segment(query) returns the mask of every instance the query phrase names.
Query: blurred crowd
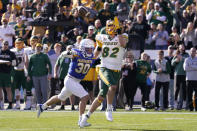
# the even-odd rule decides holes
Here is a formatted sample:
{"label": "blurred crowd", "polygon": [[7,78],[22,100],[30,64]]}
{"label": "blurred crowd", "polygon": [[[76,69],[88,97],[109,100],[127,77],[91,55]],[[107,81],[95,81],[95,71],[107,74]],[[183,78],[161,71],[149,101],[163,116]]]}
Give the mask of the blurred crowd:
{"label": "blurred crowd", "polygon": [[[0,60],[8,60],[12,62],[0,64],[0,109],[4,109],[4,99],[9,102],[8,109],[21,109],[20,104],[21,86],[25,91],[25,110],[30,110],[36,107],[36,103],[44,103],[47,99],[60,91],[63,86],[63,81],[67,71],[70,59],[60,57],[61,52],[73,48],[78,48],[82,39],[90,39],[96,42],[95,38],[98,33],[106,34],[106,25],[108,20],[117,16],[120,23],[122,33],[127,33],[129,37],[125,59],[122,66],[119,88],[114,99],[114,112],[117,107],[125,108],[128,104],[128,110],[133,110],[134,98],[137,88],[140,88],[142,96],[141,104],[142,106],[141,110],[144,111],[148,108],[154,108],[157,110],[175,109],[179,110],[183,108],[192,111],[197,110],[196,101],[197,79],[195,76],[197,73],[197,60],[196,55],[197,41],[197,13],[196,9],[197,3],[193,0],[96,0],[0,0],[0,15],[1,19],[0,34]],[[87,89],[90,95],[90,104],[93,100],[99,86],[99,75],[97,79],[96,66],[91,69],[88,77],[83,81],[92,81],[91,88]],[[157,50],[158,54],[157,59],[152,61],[149,54],[143,52],[148,49]],[[71,109],[75,111],[75,97],[71,95],[70,99]],[[154,89],[155,91],[155,99],[154,104],[150,101],[149,94]],[[140,58],[136,58],[134,51],[140,51]],[[106,104],[104,100],[101,110],[105,110]],[[163,50],[168,50],[168,55],[164,56]],[[60,109],[64,109],[65,102],[62,102]],[[155,78],[150,78],[151,73],[155,73]],[[190,50],[189,55],[185,50]]]}

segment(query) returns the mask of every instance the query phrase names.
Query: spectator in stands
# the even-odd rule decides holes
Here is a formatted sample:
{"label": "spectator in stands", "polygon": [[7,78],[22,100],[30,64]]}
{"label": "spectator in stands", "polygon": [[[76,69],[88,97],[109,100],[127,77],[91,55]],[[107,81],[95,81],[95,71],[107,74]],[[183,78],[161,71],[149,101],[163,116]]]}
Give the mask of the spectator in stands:
{"label": "spectator in stands", "polygon": [[154,6],[154,10],[152,10],[148,13],[146,17],[149,22],[149,23],[153,22],[157,25],[160,23],[162,23],[166,21],[166,15],[165,17],[164,12],[161,11],[160,4],[159,3],[155,3]]}
{"label": "spectator in stands", "polygon": [[117,7],[117,11],[118,19],[122,22],[127,19],[128,19],[128,18],[130,7],[126,0],[121,0]]}
{"label": "spectator in stands", "polygon": [[48,29],[47,29],[43,38],[42,39],[42,43],[43,45],[46,44],[49,46],[53,46],[51,45],[53,44],[49,36],[50,32]]}
{"label": "spectator in stands", "polygon": [[180,36],[182,40],[183,38],[184,42],[184,43],[186,47],[186,49],[189,49],[195,45],[196,45],[196,36],[195,31],[193,27],[193,23],[191,22],[190,21],[187,25],[187,28],[182,30],[182,32]]}
{"label": "spectator in stands", "polygon": [[[196,53],[197,55],[196,48],[195,49],[194,47],[190,49],[190,57],[186,58],[184,64],[184,69],[186,72],[186,76],[187,88],[187,92],[186,90],[187,94],[188,106],[190,111],[193,111],[194,107],[192,102],[193,92],[197,93],[197,76],[196,78],[197,70],[197,58]],[[197,97],[196,94],[194,98],[195,102],[195,105],[197,104],[196,101]],[[195,112],[196,110],[197,112],[197,106],[195,106]]]}
{"label": "spectator in stands", "polygon": [[86,13],[86,18],[88,18],[88,23],[90,24],[94,24],[95,21],[97,17],[98,13],[98,12],[95,8],[95,3],[93,2],[91,3],[89,8],[86,9],[88,9],[88,13]]}
{"label": "spectator in stands", "polygon": [[16,9],[17,13],[20,13],[21,8],[20,5],[17,4],[17,0],[12,0],[12,9]]}
{"label": "spectator in stands", "polygon": [[182,12],[178,13],[178,16],[180,20],[180,26],[181,24],[180,28],[180,32],[181,31],[186,28],[187,28],[189,22],[193,22],[192,21],[189,15],[188,16],[188,12],[185,10],[184,9],[181,16],[180,13]]}
{"label": "spectator in stands", "polygon": [[136,20],[136,17],[138,13],[138,11],[140,7],[139,8],[139,3],[138,2],[134,2],[129,12],[128,19],[132,21]]}
{"label": "spectator in stands", "polygon": [[100,19],[96,19],[98,20],[95,20],[94,25],[95,26],[94,33],[96,36],[99,32],[100,33],[102,27]]}
{"label": "spectator in stands", "polygon": [[170,78],[169,73],[170,75],[170,66],[168,62],[164,57],[164,53],[163,50],[160,50],[158,53],[158,59],[155,60],[154,65],[154,73],[156,73],[156,77],[155,94],[155,110],[159,110],[160,109],[159,107],[159,103],[160,89],[163,88],[163,107],[160,108],[164,111],[168,108],[168,91]]}
{"label": "spectator in stands", "polygon": [[169,44],[173,46],[174,48],[178,48],[178,47],[181,43],[181,39],[177,31],[177,29],[174,25],[171,30],[172,30],[172,32],[169,37]]}
{"label": "spectator in stands", "polygon": [[79,10],[76,8],[74,9],[72,14],[76,23],[76,26],[74,27],[82,29],[83,31],[87,30],[88,25],[87,25],[82,16],[79,15]]}
{"label": "spectator in stands", "polygon": [[11,4],[8,4],[7,6],[7,10],[2,16],[2,20],[4,18],[8,20],[9,20],[10,16],[11,16],[12,10]]}
{"label": "spectator in stands", "polygon": [[174,53],[174,48],[171,44],[168,48],[168,54],[169,55],[165,56],[165,58],[168,62],[170,66],[170,75],[169,90],[169,106],[172,111],[174,108],[174,67],[171,65],[172,61],[172,60],[174,56],[173,51]]}
{"label": "spectator in stands", "polygon": [[71,43],[70,43],[67,35],[63,34],[61,35],[61,39],[59,43],[62,45],[62,51],[65,51],[68,45],[71,45]]}
{"label": "spectator in stands", "polygon": [[8,20],[8,25],[10,25],[13,29],[14,27],[17,23],[16,18],[16,14],[12,13],[9,19]]}
{"label": "spectator in stands", "polygon": [[75,28],[67,32],[67,35],[69,39],[71,45],[72,44],[73,45],[76,41],[76,39],[81,33],[80,34],[81,30],[79,28]]}
{"label": "spectator in stands", "polygon": [[168,33],[163,26],[163,24],[158,24],[157,27],[157,33],[156,31],[152,38],[154,41],[155,39],[155,43],[156,49],[163,49],[163,50],[167,49],[168,45],[168,40],[169,38]]}
{"label": "spectator in stands", "polygon": [[63,32],[66,33],[70,30],[74,28],[75,23],[76,23],[74,18],[72,14],[71,15],[71,11],[70,7],[66,6],[64,6],[63,9],[63,11],[58,13],[59,14],[56,14],[57,21],[62,22],[67,22],[71,24],[73,24],[64,28],[64,26],[60,26],[61,29],[59,29],[59,32]]}
{"label": "spectator in stands", "polygon": [[50,97],[54,96],[55,94],[55,92],[58,87],[57,88],[58,82],[59,82],[57,78],[53,77],[55,76],[54,74],[54,70],[53,70],[55,66],[55,64],[61,52],[61,44],[57,43],[54,45],[54,50],[49,51],[48,56],[50,60],[52,67],[52,79],[51,77],[49,88],[50,86]]}
{"label": "spectator in stands", "polygon": [[[109,8],[110,12],[112,12],[114,16],[117,15],[117,7],[119,3],[118,4],[118,0],[112,0],[111,4],[110,2],[109,4]],[[103,24],[102,26],[104,26]]]}
{"label": "spectator in stands", "polygon": [[9,45],[9,48],[13,47],[13,37],[15,34],[15,33],[14,29],[10,26],[8,24],[8,20],[4,18],[3,17],[1,21],[2,25],[0,27],[0,44],[3,45],[1,44],[3,41],[7,41]]}
{"label": "spectator in stands", "polygon": [[147,61],[147,56],[148,56],[147,54],[143,52],[141,55],[141,59],[136,61],[137,70],[136,81],[136,85],[134,89],[133,90],[134,94],[135,94],[138,87],[140,87],[142,96],[141,103],[142,107],[141,108],[142,111],[146,111],[145,105],[145,101],[147,101],[146,89],[147,89],[146,83],[147,77],[151,72],[151,67],[149,63]]}
{"label": "spectator in stands", "polygon": [[[180,46],[179,44],[179,49],[177,50],[175,55],[172,60],[172,66],[174,66],[175,70],[175,88],[176,86],[175,91],[175,101],[177,105],[177,110],[181,110],[183,106],[183,104],[186,104],[186,76],[185,72],[183,68],[183,65],[185,58],[189,57],[189,54],[185,52],[185,47],[182,43]],[[178,97],[179,95],[179,99],[178,101]]]}
{"label": "spectator in stands", "polygon": [[148,36],[145,42],[146,43],[145,48],[146,49],[155,49],[155,41],[153,39],[153,35],[156,33],[157,29],[155,28],[157,28],[155,24],[152,22],[150,25],[150,29],[148,33]]}
{"label": "spectator in stands", "polygon": [[92,25],[91,24],[88,28],[88,33],[84,33],[83,37],[82,35],[83,39],[90,39],[94,41],[95,41],[96,34],[95,36],[94,31],[95,27]]}
{"label": "spectator in stands", "polygon": [[38,43],[36,45],[36,53],[31,56],[30,59],[28,69],[28,75],[27,79],[28,81],[30,80],[30,76],[32,76],[33,81],[33,85],[34,85],[36,91],[37,103],[40,104],[41,104],[47,101],[48,97],[48,82],[47,78],[49,79],[51,78],[52,68],[51,63],[47,55],[42,53],[42,44]]}
{"label": "spectator in stands", "polygon": [[[140,14],[138,14],[137,17],[137,21],[133,23],[129,31],[129,35],[135,36],[135,38],[131,37],[130,36],[129,43],[130,44],[132,45],[128,45],[133,49],[136,49],[141,51],[142,52],[144,51],[145,39],[146,39],[148,35],[148,31],[150,30],[150,26],[146,23],[143,22],[143,16]],[[138,39],[136,40],[140,42],[138,43],[137,43],[134,41],[132,40],[134,39]]]}
{"label": "spectator in stands", "polygon": [[6,90],[9,104],[7,108],[8,109],[12,109],[12,99],[11,82],[11,76],[10,76],[11,74],[12,66],[15,66],[17,64],[16,61],[16,57],[14,53],[9,50],[9,45],[8,41],[4,41],[1,43],[2,47],[0,50],[0,60],[2,60],[6,61],[5,63],[1,63],[0,66],[0,77],[1,75],[0,80],[0,107],[2,111],[4,108],[3,94],[2,89],[5,88]]}
{"label": "spectator in stands", "polygon": [[98,14],[98,19],[102,20],[101,21],[102,26],[104,26],[105,25],[107,20],[112,19],[113,19],[114,16],[112,12],[110,12],[109,7],[109,3],[107,2],[104,3],[104,8],[99,11]]}
{"label": "spectator in stands", "polygon": [[[150,12],[154,11],[154,2],[153,1],[149,1],[147,5],[146,12],[146,18],[148,21],[147,17]],[[150,25],[150,20],[149,23]]]}
{"label": "spectator in stands", "polygon": [[134,92],[133,87],[137,86],[136,85],[136,74],[137,70],[136,67],[136,63],[134,63],[134,57],[131,51],[128,51],[126,54],[124,61],[124,62],[121,69],[122,75],[120,82],[120,85],[122,85],[118,88],[123,88],[125,95],[126,95],[127,103],[129,107],[128,111],[129,110],[133,110],[133,106],[134,98],[136,92]]}
{"label": "spectator in stands", "polygon": [[24,41],[27,46],[27,37],[29,33],[29,29],[27,29],[27,27],[22,20],[22,18],[21,17],[17,17],[17,23],[14,27],[15,33],[15,38],[22,38]]}
{"label": "spectator in stands", "polygon": [[42,4],[40,3],[36,5],[36,11],[34,12],[32,17],[34,18],[32,19],[35,19],[42,14],[41,13]]}
{"label": "spectator in stands", "polygon": [[79,49],[80,43],[82,39],[82,37],[81,36],[77,36],[76,41],[76,42],[77,43],[73,44],[73,48]]}
{"label": "spectator in stands", "polygon": [[[95,0],[94,4],[96,5],[94,7],[97,12],[102,9],[103,9],[104,5],[103,0]],[[114,0],[112,0],[112,1],[113,1]],[[111,10],[111,12],[112,12],[112,11]]]}

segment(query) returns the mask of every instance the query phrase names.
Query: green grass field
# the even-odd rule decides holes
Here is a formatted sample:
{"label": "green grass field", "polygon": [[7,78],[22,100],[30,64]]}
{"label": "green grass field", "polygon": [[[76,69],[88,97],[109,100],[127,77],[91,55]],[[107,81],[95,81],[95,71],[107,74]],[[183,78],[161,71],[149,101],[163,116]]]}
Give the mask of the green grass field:
{"label": "green grass field", "polygon": [[105,118],[104,112],[100,112],[98,111],[92,115],[88,122],[92,124],[92,126],[81,129],[77,126],[78,116],[78,111],[70,112],[57,112],[51,111],[43,113],[40,118],[36,118],[36,112],[30,111],[32,112],[18,111],[0,111],[0,131],[75,131],[79,130],[84,131],[106,131],[110,130],[119,131],[142,130],[140,131],[167,130],[172,130],[179,131],[177,130],[192,131],[197,131],[197,113],[185,112],[126,112],[122,111],[113,113],[114,121],[109,123]]}

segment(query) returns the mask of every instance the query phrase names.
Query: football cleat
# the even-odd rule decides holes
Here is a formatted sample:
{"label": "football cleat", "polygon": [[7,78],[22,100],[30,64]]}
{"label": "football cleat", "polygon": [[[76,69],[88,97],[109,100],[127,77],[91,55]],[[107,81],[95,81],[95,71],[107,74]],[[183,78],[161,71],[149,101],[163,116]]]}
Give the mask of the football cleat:
{"label": "football cleat", "polygon": [[15,109],[20,110],[20,105],[18,104],[16,104],[14,108]]}
{"label": "football cleat", "polygon": [[9,104],[7,108],[5,109],[7,110],[12,109],[12,104]]}
{"label": "football cleat", "polygon": [[108,121],[113,121],[112,112],[113,111],[108,110],[105,112],[106,118]]}
{"label": "football cleat", "polygon": [[80,123],[78,123],[80,127],[81,128],[91,126],[91,124],[87,122],[88,118],[89,118],[88,115],[84,114],[83,113],[81,121],[78,122]]}
{"label": "football cleat", "polygon": [[141,111],[146,111],[146,108],[145,107],[141,107]]}
{"label": "football cleat", "polygon": [[39,118],[41,114],[44,110],[42,108],[42,104],[38,104],[37,109],[38,110],[37,113],[37,118]]}

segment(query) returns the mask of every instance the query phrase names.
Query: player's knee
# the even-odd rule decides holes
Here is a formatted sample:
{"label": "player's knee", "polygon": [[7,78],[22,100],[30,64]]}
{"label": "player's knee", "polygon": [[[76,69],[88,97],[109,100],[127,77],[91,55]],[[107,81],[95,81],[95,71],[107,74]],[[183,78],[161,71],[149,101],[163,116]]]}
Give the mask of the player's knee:
{"label": "player's knee", "polygon": [[102,96],[98,96],[97,99],[98,103],[102,103],[104,101],[104,97]]}
{"label": "player's knee", "polygon": [[108,89],[112,91],[116,91],[117,87],[116,85],[113,85]]}
{"label": "player's knee", "polygon": [[67,97],[63,95],[60,94],[52,97],[57,97],[59,100],[64,101],[68,98],[69,97]]}
{"label": "player's knee", "polygon": [[81,98],[81,102],[87,102],[89,100],[89,96],[87,95]]}
{"label": "player's knee", "polygon": [[31,91],[26,91],[26,95],[28,96],[32,96],[32,95]]}
{"label": "player's knee", "polygon": [[15,96],[19,96],[20,94],[20,93],[19,89],[15,89]]}

